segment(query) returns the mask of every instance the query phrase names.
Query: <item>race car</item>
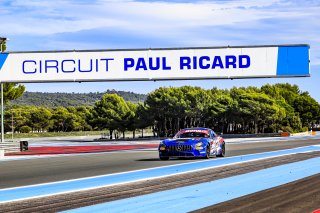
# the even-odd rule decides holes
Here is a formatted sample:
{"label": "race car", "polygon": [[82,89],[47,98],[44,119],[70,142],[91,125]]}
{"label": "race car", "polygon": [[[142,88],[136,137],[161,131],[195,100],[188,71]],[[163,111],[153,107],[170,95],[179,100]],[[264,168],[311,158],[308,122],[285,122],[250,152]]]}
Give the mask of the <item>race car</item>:
{"label": "race car", "polygon": [[173,139],[167,139],[160,142],[158,150],[159,152],[159,156],[160,160],[169,160],[170,157],[179,157],[177,158],[183,157],[187,158],[192,157],[207,158],[208,160],[211,156],[224,157],[225,155],[225,142],[223,138],[219,136],[212,130],[208,128],[187,128],[181,130],[175,135]]}

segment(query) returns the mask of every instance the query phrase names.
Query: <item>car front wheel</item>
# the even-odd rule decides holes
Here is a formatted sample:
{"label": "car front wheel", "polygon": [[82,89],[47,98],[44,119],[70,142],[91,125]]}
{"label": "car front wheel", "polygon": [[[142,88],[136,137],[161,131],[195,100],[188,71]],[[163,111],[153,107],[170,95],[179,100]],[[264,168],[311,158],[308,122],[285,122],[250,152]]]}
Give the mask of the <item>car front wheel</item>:
{"label": "car front wheel", "polygon": [[159,156],[160,160],[169,160],[169,157],[167,156]]}
{"label": "car front wheel", "polygon": [[210,157],[210,145],[208,145],[206,149],[206,154],[205,159],[209,159]]}

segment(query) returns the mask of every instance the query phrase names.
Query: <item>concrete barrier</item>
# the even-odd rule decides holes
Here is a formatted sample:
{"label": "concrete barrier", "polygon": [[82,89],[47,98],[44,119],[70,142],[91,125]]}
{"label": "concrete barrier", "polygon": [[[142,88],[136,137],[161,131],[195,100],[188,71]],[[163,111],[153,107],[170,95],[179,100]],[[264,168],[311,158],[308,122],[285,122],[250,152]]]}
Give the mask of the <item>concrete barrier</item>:
{"label": "concrete barrier", "polygon": [[251,138],[268,137],[280,137],[280,133],[260,133],[256,134],[222,134],[220,135],[224,138]]}
{"label": "concrete barrier", "polygon": [[289,137],[290,135],[290,133],[288,132],[281,132],[280,135],[282,137]]}
{"label": "concrete barrier", "polygon": [[296,133],[290,134],[293,136],[306,136],[311,135],[309,131],[307,131],[305,132]]}

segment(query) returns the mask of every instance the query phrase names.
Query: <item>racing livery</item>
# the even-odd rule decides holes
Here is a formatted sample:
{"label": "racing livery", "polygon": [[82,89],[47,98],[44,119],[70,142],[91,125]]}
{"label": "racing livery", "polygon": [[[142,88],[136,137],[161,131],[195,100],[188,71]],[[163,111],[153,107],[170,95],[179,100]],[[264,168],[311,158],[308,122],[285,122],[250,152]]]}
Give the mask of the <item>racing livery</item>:
{"label": "racing livery", "polygon": [[158,150],[159,150],[159,158],[162,160],[167,160],[171,157],[197,157],[210,158],[211,156],[224,157],[225,155],[225,142],[223,138],[219,136],[212,130],[208,128],[187,128],[181,130],[175,135],[173,139],[167,139],[161,142],[160,142]]}

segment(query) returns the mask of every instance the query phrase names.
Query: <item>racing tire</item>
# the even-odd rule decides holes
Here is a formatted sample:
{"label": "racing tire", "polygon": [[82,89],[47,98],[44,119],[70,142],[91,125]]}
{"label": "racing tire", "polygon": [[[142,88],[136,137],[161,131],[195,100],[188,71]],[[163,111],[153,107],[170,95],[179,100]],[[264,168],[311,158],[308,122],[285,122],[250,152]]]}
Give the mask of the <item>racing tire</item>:
{"label": "racing tire", "polygon": [[225,144],[223,144],[222,149],[222,150],[221,154],[215,156],[220,157],[224,157],[225,155]]}
{"label": "racing tire", "polygon": [[169,157],[167,156],[159,156],[160,160],[169,160]]}
{"label": "racing tire", "polygon": [[210,149],[211,151],[210,146],[209,144],[206,149],[206,156],[203,158],[208,159],[210,159]]}

